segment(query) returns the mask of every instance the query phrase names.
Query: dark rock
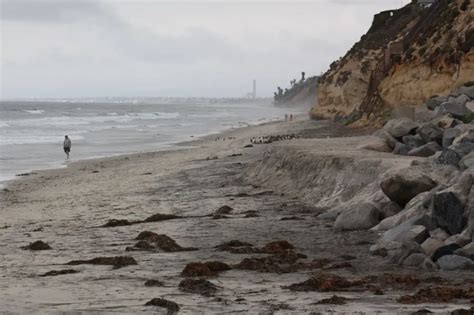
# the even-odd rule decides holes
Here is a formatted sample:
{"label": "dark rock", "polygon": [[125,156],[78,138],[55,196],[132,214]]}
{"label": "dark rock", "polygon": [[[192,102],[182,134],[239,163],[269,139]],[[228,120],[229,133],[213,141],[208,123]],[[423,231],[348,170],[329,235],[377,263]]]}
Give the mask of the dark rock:
{"label": "dark rock", "polygon": [[39,251],[40,250],[51,250],[52,248],[46,243],[40,240],[31,243],[27,246],[21,247],[22,249],[27,250]]}
{"label": "dark rock", "polygon": [[164,285],[161,281],[153,279],[150,279],[145,281],[144,285],[148,287],[160,287]]}
{"label": "dark rock", "polygon": [[243,147],[245,148],[251,148],[254,146],[252,144],[248,144]]}
{"label": "dark rock", "polygon": [[417,134],[422,138],[425,143],[434,142],[438,142],[436,143],[440,144],[442,143],[443,133],[443,129],[439,128],[436,124],[430,122],[424,124],[417,129]]}
{"label": "dark rock", "polygon": [[375,205],[367,202],[356,205],[351,209],[342,212],[337,218],[334,225],[335,228],[341,230],[365,230],[371,228],[379,223],[380,215],[379,211]]}
{"label": "dark rock", "polygon": [[63,270],[53,270],[45,273],[39,276],[42,277],[51,276],[55,276],[69,274],[74,274],[79,272],[79,271],[71,269],[67,269]]}
{"label": "dark rock", "polygon": [[432,96],[426,103],[426,107],[431,110],[434,110],[444,102],[448,101],[448,97],[444,96]]}
{"label": "dark rock", "polygon": [[[147,231],[143,231],[135,238],[140,241],[135,244],[135,250],[136,249],[148,250],[152,250],[159,249],[165,252],[170,252],[193,251],[198,249],[190,247],[189,248],[183,247],[177,244],[175,240],[168,236],[164,234],[158,234],[153,232]],[[132,251],[134,248],[130,248]]]}
{"label": "dark rock", "polygon": [[318,304],[327,304],[342,305],[347,303],[348,299],[344,297],[335,295],[331,296],[333,297],[323,299],[315,303]]}
{"label": "dark rock", "polygon": [[422,309],[411,313],[413,315],[423,314],[427,314],[434,313],[427,309]]}
{"label": "dark rock", "polygon": [[411,148],[406,145],[402,143],[397,142],[392,152],[393,154],[402,155],[407,155]]}
{"label": "dark rock", "polygon": [[283,288],[288,289],[294,291],[317,291],[321,292],[328,291],[346,291],[358,283],[348,280],[340,276],[328,274],[320,274],[300,283],[296,283]]}
{"label": "dark rock", "polygon": [[214,212],[214,214],[222,215],[229,214],[233,211],[233,208],[229,207],[231,206],[224,205]]}
{"label": "dark rock", "polygon": [[453,192],[449,191],[440,191],[442,192],[435,193],[433,197],[433,203],[432,218],[436,225],[446,230],[453,235],[456,234],[461,233],[466,223],[463,217],[464,210],[464,206],[458,198]]}
{"label": "dark rock", "polygon": [[461,133],[462,132],[458,129],[454,128],[448,128],[450,129],[446,129],[443,133],[442,144],[443,148],[447,148],[453,143],[454,139],[460,135]]}
{"label": "dark rock", "polygon": [[392,136],[396,138],[400,138],[406,135],[411,133],[418,128],[418,125],[412,120],[408,118],[401,118],[399,119],[394,119],[390,120],[384,125],[383,130],[386,131]]}
{"label": "dark rock", "polygon": [[409,151],[408,154],[410,156],[424,157],[428,157],[433,155],[437,152],[442,150],[442,147],[436,142],[430,142],[420,147],[416,148],[415,148]]}
{"label": "dark rock", "polygon": [[229,219],[229,217],[225,215],[219,214],[213,214],[212,217],[212,219],[216,220],[219,219]]}
{"label": "dark rock", "polygon": [[464,143],[459,143],[451,145],[449,148],[457,153],[462,157],[463,157],[474,151],[474,143],[468,142],[462,142]]}
{"label": "dark rock", "polygon": [[136,260],[132,257],[128,256],[117,256],[113,257],[98,257],[88,260],[73,260],[65,264],[68,265],[79,265],[83,264],[104,265],[111,265],[115,267],[115,268],[119,268],[130,265],[137,265],[137,264]]}
{"label": "dark rock", "polygon": [[465,103],[452,101],[442,103],[439,107],[436,108],[435,114],[438,116],[446,114],[451,114],[454,118],[461,119],[470,114],[470,110],[466,107]]}
{"label": "dark rock", "polygon": [[458,97],[457,96],[463,95],[463,94],[467,96],[471,99],[474,99],[474,86],[464,86],[466,85],[462,86],[451,95]]}
{"label": "dark rock", "polygon": [[432,258],[431,256],[432,261],[437,262],[438,259],[446,255],[450,255],[454,254],[455,251],[461,248],[459,245],[454,243],[455,244],[451,244],[443,246],[439,248],[433,253]]}
{"label": "dark rock", "polygon": [[133,223],[125,219],[111,219],[105,224],[101,226],[104,227],[112,227],[123,226],[127,226],[133,224]]}
{"label": "dark rock", "polygon": [[414,135],[407,135],[402,137],[402,142],[408,146],[411,149],[422,146],[423,145],[427,143],[421,138],[422,137],[418,134]]}
{"label": "dark rock", "polygon": [[437,163],[443,165],[451,165],[459,168],[459,164],[461,160],[461,156],[456,152],[452,150],[448,149],[445,149],[436,160]]}
{"label": "dark rock", "polygon": [[179,283],[179,289],[184,292],[198,294],[200,294],[204,296],[210,296],[214,295],[217,291],[217,286],[216,286],[212,283],[206,280],[202,279],[185,279]]}
{"label": "dark rock", "polygon": [[228,248],[236,247],[249,246],[253,246],[253,245],[247,242],[245,242],[237,240],[231,240],[231,241],[220,244],[215,247],[222,250],[223,248],[224,250]]}
{"label": "dark rock", "polygon": [[169,214],[165,214],[157,213],[145,219],[143,222],[156,222],[180,218],[180,217],[175,215]]}
{"label": "dark rock", "polygon": [[156,306],[160,307],[165,308],[168,310],[167,314],[169,315],[174,314],[178,312],[180,308],[179,307],[176,303],[165,299],[159,298],[154,298],[146,303],[145,305],[148,306]]}
{"label": "dark rock", "polygon": [[183,270],[181,274],[182,276],[191,277],[208,277],[217,276],[217,272],[216,271],[212,271],[208,265],[204,263],[198,262],[191,262],[193,263],[188,263]]}
{"label": "dark rock", "polygon": [[417,195],[423,192],[428,191],[435,187],[436,183],[428,176],[424,174],[408,172],[405,171],[388,177],[381,182],[381,188],[382,190],[388,198],[403,207],[413,198]]}
{"label": "dark rock", "polygon": [[386,218],[394,215],[400,212],[403,208],[399,205],[393,201],[388,203],[382,208],[381,213],[381,219],[385,219]]}
{"label": "dark rock", "polygon": [[282,241],[274,241],[266,244],[262,249],[263,252],[273,254],[281,252],[286,250],[293,249],[295,248],[292,244],[285,240],[280,240]]}
{"label": "dark rock", "polygon": [[474,262],[470,259],[462,256],[454,255],[444,255],[437,260],[437,262],[440,268],[444,270],[460,270],[473,268],[474,270]]}
{"label": "dark rock", "polygon": [[220,272],[224,271],[231,270],[231,268],[228,264],[217,261],[210,261],[205,263],[209,268],[212,272]]}
{"label": "dark rock", "polygon": [[474,314],[474,307],[469,308],[471,309],[458,309],[454,310],[449,314],[452,315],[470,315]]}

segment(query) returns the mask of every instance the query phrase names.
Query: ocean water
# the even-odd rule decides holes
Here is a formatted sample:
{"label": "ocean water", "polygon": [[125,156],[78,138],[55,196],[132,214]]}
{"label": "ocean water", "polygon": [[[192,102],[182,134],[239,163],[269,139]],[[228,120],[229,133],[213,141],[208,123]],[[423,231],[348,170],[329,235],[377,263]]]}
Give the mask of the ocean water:
{"label": "ocean water", "polygon": [[[106,99],[39,100],[15,101],[0,101],[0,183],[15,178],[16,174],[29,172],[33,170],[63,167],[72,161],[130,153],[164,150],[179,142],[222,131],[227,129],[282,119],[285,113],[301,114],[304,109],[287,109],[274,107],[268,99],[249,100],[231,99],[191,99],[145,98],[132,99],[112,98]],[[69,135],[72,141],[71,159],[67,162],[62,147],[64,135]]]}

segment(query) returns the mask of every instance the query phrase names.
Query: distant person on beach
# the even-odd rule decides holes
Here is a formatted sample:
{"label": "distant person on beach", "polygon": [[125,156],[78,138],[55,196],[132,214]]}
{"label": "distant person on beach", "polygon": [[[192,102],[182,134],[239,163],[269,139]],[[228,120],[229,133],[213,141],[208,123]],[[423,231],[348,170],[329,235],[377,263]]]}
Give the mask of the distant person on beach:
{"label": "distant person on beach", "polygon": [[285,114],[285,122],[288,121],[288,114]]}
{"label": "distant person on beach", "polygon": [[288,120],[292,121],[293,117],[293,115],[291,113],[289,117],[291,118]]}
{"label": "distant person on beach", "polygon": [[64,151],[66,154],[67,155],[67,159],[69,159],[70,150],[71,150],[72,143],[67,134],[66,136],[65,134],[65,138],[63,143],[63,147]]}

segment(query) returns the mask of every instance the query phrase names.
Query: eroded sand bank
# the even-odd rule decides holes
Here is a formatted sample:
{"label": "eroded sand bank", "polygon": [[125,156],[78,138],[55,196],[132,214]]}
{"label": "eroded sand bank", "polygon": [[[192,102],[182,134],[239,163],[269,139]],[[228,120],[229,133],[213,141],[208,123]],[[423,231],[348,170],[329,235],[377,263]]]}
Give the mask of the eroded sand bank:
{"label": "eroded sand bank", "polygon": [[[0,239],[2,261],[0,265],[0,311],[41,313],[57,311],[146,312],[167,312],[163,308],[144,305],[148,300],[159,297],[176,302],[182,313],[248,312],[252,313],[369,312],[406,312],[427,308],[434,312],[469,306],[468,301],[441,302],[436,304],[403,304],[396,301],[401,295],[410,294],[427,285],[437,285],[458,287],[467,286],[472,277],[461,272],[431,272],[390,265],[380,257],[369,255],[369,246],[378,238],[375,232],[335,232],[331,222],[316,218],[325,208],[350,197],[357,191],[368,186],[386,170],[408,166],[414,158],[358,150],[359,137],[334,137],[339,136],[363,136],[364,131],[348,131],[325,122],[295,121],[246,128],[211,137],[189,143],[182,149],[165,152],[139,154],[73,163],[65,169],[42,171],[11,183],[0,194],[1,210]],[[187,263],[219,261],[230,265],[233,269],[205,278],[218,288],[211,296],[184,292],[178,288],[184,278],[181,273]],[[293,291],[285,287],[322,273],[365,282],[342,291]],[[143,230],[171,236],[181,247],[192,247],[198,250],[173,252],[153,251],[126,251],[137,243],[136,237]],[[131,255],[138,264],[117,268],[106,265],[63,265],[72,260]],[[298,134],[305,138],[244,147],[252,136]],[[126,226],[100,227],[112,219],[142,221],[156,213],[173,214],[180,218],[156,222],[138,222]],[[238,240],[253,244],[238,254],[219,250],[215,246],[232,240]],[[287,240],[295,248],[272,252],[258,252],[267,242]],[[20,248],[40,239],[52,246],[52,250],[32,251]],[[335,294],[350,299],[341,305],[316,303]],[[40,277],[49,271],[72,269],[77,273]],[[228,214],[211,215],[224,204],[234,209]],[[261,265],[257,259],[235,266],[245,259],[271,257]],[[160,280],[161,285],[150,287],[143,284],[150,279]]]}

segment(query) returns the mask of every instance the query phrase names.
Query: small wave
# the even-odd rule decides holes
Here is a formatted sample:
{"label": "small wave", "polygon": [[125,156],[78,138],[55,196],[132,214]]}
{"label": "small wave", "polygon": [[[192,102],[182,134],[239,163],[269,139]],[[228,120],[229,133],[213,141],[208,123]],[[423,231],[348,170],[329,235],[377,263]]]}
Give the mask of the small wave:
{"label": "small wave", "polygon": [[37,115],[40,114],[44,113],[44,110],[31,109],[29,110],[21,110],[24,112]]}

